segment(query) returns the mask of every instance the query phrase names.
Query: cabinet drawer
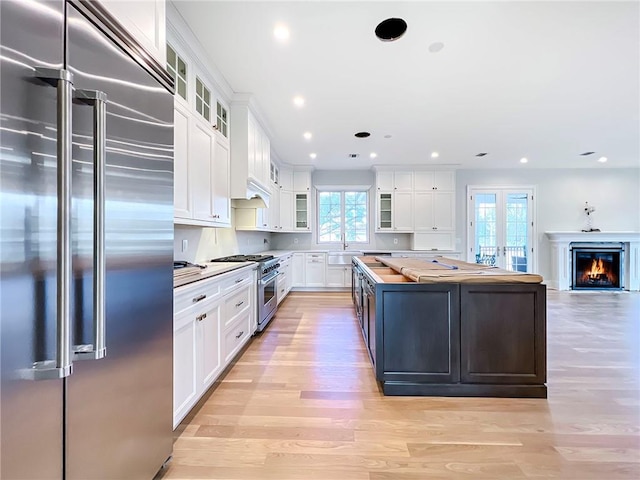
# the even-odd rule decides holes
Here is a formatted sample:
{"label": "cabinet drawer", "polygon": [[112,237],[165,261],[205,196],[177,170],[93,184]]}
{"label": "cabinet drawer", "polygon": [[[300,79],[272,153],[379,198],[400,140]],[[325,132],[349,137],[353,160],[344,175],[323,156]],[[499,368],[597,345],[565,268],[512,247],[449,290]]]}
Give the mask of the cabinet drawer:
{"label": "cabinet drawer", "polygon": [[227,278],[221,282],[222,293],[226,295],[236,289],[244,287],[253,283],[255,269],[247,269],[233,275]]}
{"label": "cabinet drawer", "polygon": [[225,301],[224,327],[234,322],[239,314],[249,309],[252,304],[250,297],[251,288],[245,288],[238,292],[231,294]]}
{"label": "cabinet drawer", "polygon": [[202,280],[196,284],[180,287],[174,290],[174,315],[185,312],[191,308],[196,308],[220,296],[221,294],[221,288],[220,284],[212,280]]}
{"label": "cabinet drawer", "polygon": [[224,330],[224,364],[226,365],[235,355],[250,336],[251,313],[247,310],[242,314]]}

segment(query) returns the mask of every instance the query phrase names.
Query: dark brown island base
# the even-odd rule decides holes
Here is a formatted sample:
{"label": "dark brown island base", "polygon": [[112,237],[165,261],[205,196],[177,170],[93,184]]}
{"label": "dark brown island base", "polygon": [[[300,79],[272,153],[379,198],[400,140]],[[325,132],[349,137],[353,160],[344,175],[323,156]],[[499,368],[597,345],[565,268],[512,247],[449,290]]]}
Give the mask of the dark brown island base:
{"label": "dark brown island base", "polygon": [[358,317],[376,376],[385,395],[519,397],[546,398],[546,288],[539,275],[521,273],[439,257],[433,261],[428,260],[353,256],[352,294]]}

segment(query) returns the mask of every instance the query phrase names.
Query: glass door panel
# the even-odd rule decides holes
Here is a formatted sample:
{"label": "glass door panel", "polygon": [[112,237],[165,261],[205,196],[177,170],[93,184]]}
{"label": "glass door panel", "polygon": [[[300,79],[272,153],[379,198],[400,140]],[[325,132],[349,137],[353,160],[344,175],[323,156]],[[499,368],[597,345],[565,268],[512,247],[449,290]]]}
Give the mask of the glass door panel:
{"label": "glass door panel", "polygon": [[502,268],[510,271],[527,272],[532,270],[533,208],[533,189],[479,188],[469,188],[469,233],[468,237],[469,253],[468,261]]}

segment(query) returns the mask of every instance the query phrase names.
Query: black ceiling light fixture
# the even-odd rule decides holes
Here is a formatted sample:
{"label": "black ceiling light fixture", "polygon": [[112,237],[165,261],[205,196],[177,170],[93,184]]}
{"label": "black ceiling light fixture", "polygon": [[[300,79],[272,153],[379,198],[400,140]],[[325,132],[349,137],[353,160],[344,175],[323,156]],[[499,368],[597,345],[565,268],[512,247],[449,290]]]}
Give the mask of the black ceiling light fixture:
{"label": "black ceiling light fixture", "polygon": [[375,30],[375,33],[378,39],[385,42],[389,42],[394,41],[403,36],[407,29],[407,24],[402,18],[389,18],[379,23]]}
{"label": "black ceiling light fixture", "polygon": [[365,131],[360,131],[362,132],[355,133],[355,137],[360,138],[366,138],[370,136],[371,135],[370,133]]}

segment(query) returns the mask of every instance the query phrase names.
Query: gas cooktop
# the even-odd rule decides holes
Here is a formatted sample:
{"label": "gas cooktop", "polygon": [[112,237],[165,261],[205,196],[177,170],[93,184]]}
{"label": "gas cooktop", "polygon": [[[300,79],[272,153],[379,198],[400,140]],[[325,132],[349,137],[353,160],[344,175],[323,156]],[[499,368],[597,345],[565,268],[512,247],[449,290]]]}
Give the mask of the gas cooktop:
{"label": "gas cooktop", "polygon": [[218,258],[210,260],[212,262],[245,262],[249,261],[258,262],[262,262],[273,259],[275,257],[272,255],[233,255],[231,256]]}

